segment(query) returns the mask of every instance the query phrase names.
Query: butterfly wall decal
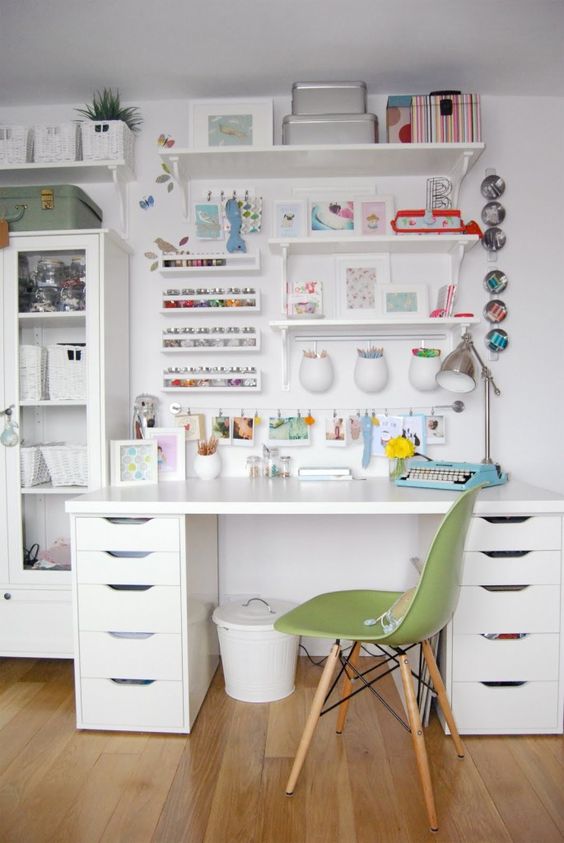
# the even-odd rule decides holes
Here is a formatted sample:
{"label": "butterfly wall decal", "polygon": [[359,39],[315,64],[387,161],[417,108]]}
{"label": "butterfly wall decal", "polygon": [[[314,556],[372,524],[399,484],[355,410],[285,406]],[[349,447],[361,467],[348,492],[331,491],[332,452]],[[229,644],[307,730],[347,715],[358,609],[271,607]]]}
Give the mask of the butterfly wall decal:
{"label": "butterfly wall decal", "polygon": [[144,210],[148,210],[155,205],[155,201],[153,195],[149,195],[143,197],[139,202],[140,207]]}
{"label": "butterfly wall decal", "polygon": [[172,148],[175,144],[175,140],[171,136],[161,133],[157,140],[157,144],[161,147],[165,149]]}

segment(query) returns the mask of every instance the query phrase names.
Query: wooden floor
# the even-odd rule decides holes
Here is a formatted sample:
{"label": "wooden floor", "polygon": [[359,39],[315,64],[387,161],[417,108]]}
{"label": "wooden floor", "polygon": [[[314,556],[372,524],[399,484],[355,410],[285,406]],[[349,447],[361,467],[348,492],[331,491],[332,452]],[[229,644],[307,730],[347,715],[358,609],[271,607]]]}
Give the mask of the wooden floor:
{"label": "wooden floor", "polygon": [[[335,712],[322,718],[294,797],[285,797],[283,788],[320,668],[301,658],[296,692],[285,700],[269,704],[248,704],[235,701],[224,694],[221,672],[215,678],[191,736],[75,731],[72,663],[64,661],[0,659],[0,842],[5,843],[96,843],[181,843],[394,843],[432,840],[496,843],[500,841],[547,843],[564,840],[564,740],[561,736],[466,737],[466,759],[458,759],[434,716],[426,732],[441,826],[435,836],[428,831],[409,736],[370,694],[361,694],[351,705],[346,731],[341,737],[334,734]],[[387,696],[398,699],[393,684],[388,681]]]}

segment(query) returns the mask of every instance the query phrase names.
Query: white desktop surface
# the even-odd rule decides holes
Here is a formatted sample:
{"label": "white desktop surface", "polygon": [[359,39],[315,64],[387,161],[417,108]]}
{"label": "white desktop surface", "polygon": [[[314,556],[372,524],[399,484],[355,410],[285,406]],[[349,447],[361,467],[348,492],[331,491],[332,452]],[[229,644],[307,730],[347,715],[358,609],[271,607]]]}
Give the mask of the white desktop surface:
{"label": "white desktop surface", "polygon": [[[457,492],[397,486],[386,478],[339,481],[301,481],[293,478],[251,479],[236,477],[204,481],[199,479],[138,486],[105,487],[70,499],[66,505],[67,511],[74,514],[120,514],[138,515],[212,514],[225,515],[256,514],[273,515],[324,514],[425,515],[444,514],[457,496]],[[504,485],[486,488],[480,493],[474,513],[493,516],[564,513],[564,496],[513,479]]]}

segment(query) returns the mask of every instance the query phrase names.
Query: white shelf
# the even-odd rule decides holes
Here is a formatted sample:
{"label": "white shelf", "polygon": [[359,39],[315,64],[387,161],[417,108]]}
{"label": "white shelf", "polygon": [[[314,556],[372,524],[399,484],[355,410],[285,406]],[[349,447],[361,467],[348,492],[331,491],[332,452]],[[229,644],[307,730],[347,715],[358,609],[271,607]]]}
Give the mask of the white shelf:
{"label": "white shelf", "polygon": [[476,235],[442,234],[399,234],[374,237],[356,237],[314,236],[290,239],[269,239],[268,244],[273,254],[281,255],[285,253],[298,255],[323,254],[377,253],[430,254],[449,254],[460,249],[466,252],[477,244],[480,238]]}
{"label": "white shelf", "polygon": [[[159,259],[159,272],[164,276],[174,276],[196,274],[201,275],[205,274],[245,272],[260,270],[260,252],[252,253],[226,253],[207,253],[165,254]],[[215,261],[219,260],[223,261],[225,265],[203,265],[207,261]],[[201,265],[184,265],[188,263],[201,261]]]}
{"label": "white shelf", "polygon": [[35,486],[27,487],[22,487],[20,491],[22,495],[74,495],[78,495],[82,494],[88,490],[88,486],[60,486],[54,487],[48,483]]}
{"label": "white shelf", "polygon": [[73,400],[75,399],[60,400],[42,399],[44,400],[23,399],[18,403],[23,407],[69,407],[74,406],[81,407],[85,407],[87,404],[86,400]]}
{"label": "white shelf", "polygon": [[[256,312],[260,311],[260,292],[256,290],[252,293],[231,293],[226,290],[213,294],[163,294],[163,302],[168,301],[178,302],[187,301],[197,302],[196,306],[164,307],[160,311],[162,315],[168,316],[183,315],[209,315],[214,316],[227,313],[234,314],[251,311]],[[253,305],[234,305],[206,306],[206,302],[221,301],[254,301]]]}
{"label": "white shelf", "polygon": [[63,312],[39,312],[19,313],[18,317],[21,325],[29,325],[29,327],[55,327],[65,326],[69,327],[84,326],[86,319],[85,311],[65,311]]}

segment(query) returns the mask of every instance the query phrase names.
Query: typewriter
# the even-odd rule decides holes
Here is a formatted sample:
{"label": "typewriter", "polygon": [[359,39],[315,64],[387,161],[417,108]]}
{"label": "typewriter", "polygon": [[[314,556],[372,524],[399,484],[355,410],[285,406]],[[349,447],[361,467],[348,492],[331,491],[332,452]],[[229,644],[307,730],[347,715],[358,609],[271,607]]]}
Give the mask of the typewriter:
{"label": "typewriter", "polygon": [[501,471],[499,465],[478,463],[425,461],[421,460],[413,460],[405,474],[395,480],[396,485],[458,491],[463,491],[481,485],[491,486],[506,483],[508,478],[507,474]]}

